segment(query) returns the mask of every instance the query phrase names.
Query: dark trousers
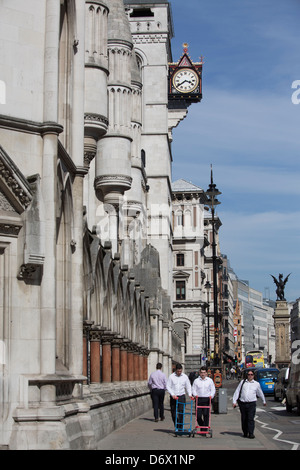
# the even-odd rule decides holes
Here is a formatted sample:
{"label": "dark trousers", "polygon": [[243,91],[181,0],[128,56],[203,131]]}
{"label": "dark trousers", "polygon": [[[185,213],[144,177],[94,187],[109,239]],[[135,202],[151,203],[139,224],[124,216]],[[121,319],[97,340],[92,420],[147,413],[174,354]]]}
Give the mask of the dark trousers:
{"label": "dark trousers", "polygon": [[186,399],[185,395],[181,395],[183,396],[178,396],[177,416],[177,422],[176,419],[176,404],[177,400],[173,399],[171,395],[170,398],[170,402],[171,414],[174,425],[176,423],[178,428],[183,422],[183,413],[184,405],[182,404],[186,403]]}
{"label": "dark trousers", "polygon": [[252,435],[254,434],[255,422],[254,420],[256,411],[256,401],[250,402],[242,402],[239,400],[238,402],[241,414],[241,422],[242,430],[245,436]]}
{"label": "dark trousers", "polygon": [[197,421],[199,426],[204,427],[208,427],[209,423],[209,415],[210,409],[208,408],[198,408],[199,407],[206,406],[204,407],[209,406],[210,402],[210,398],[208,397],[198,397],[197,405]]}
{"label": "dark trousers", "polygon": [[153,389],[151,393],[152,400],[154,411],[154,417],[156,420],[160,416],[161,419],[164,418],[164,404],[165,390],[161,389]]}

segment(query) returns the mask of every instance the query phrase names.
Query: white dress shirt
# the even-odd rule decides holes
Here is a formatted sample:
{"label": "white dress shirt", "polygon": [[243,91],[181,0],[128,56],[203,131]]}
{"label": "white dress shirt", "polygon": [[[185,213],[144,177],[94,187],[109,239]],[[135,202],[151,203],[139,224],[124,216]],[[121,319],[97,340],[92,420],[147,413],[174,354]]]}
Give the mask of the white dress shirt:
{"label": "white dress shirt", "polygon": [[[243,386],[242,391],[240,398],[241,402],[250,402],[257,401],[257,397],[261,398],[264,404],[266,403],[265,397],[263,393],[260,385],[258,381],[252,380],[250,381],[249,382],[247,378]],[[244,381],[241,381],[234,393],[233,398],[233,405],[235,405],[239,397],[240,390],[242,386],[243,382]]]}
{"label": "white dress shirt", "polygon": [[191,390],[191,385],[187,375],[183,373],[179,376],[174,372],[170,376],[167,383],[167,390],[173,398],[173,396],[180,396],[185,395],[186,391],[190,397],[192,395]]}
{"label": "white dress shirt", "polygon": [[204,397],[209,397],[213,398],[215,394],[216,391],[215,386],[213,380],[209,377],[205,377],[203,380],[200,376],[193,382],[192,391],[193,396]]}

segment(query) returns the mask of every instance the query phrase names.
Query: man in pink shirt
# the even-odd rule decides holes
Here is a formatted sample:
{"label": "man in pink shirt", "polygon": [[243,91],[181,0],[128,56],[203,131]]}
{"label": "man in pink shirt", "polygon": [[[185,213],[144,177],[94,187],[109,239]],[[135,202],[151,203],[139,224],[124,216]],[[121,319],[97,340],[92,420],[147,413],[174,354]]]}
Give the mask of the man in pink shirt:
{"label": "man in pink shirt", "polygon": [[156,367],[156,371],[151,374],[148,381],[148,386],[151,391],[151,395],[154,411],[154,416],[155,422],[158,422],[158,416],[159,414],[162,421],[165,419],[164,414],[164,400],[167,381],[165,374],[161,371],[162,367],[162,363],[157,363]]}

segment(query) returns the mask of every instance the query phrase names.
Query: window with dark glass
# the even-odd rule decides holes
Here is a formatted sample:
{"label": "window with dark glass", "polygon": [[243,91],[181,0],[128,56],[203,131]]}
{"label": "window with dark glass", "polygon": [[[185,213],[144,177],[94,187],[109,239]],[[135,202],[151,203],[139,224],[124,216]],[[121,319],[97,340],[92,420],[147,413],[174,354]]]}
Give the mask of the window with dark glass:
{"label": "window with dark glass", "polygon": [[176,255],[176,262],[177,266],[184,266],[184,254],[182,253],[180,253]]}
{"label": "window with dark glass", "polygon": [[185,281],[176,281],[176,300],[185,300],[186,296],[186,294]]}

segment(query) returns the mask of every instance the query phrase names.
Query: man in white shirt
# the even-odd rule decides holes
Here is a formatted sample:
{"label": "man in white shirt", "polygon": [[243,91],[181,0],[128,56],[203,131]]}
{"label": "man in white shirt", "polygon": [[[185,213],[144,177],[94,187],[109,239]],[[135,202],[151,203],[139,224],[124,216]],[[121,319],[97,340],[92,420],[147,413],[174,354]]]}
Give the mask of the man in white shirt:
{"label": "man in white shirt", "polygon": [[192,400],[192,396],[191,385],[187,375],[182,372],[182,364],[176,364],[175,372],[170,375],[167,384],[167,390],[170,395],[170,402],[171,414],[174,425],[176,421],[176,402],[178,399],[178,408],[177,425],[182,423],[183,415],[182,416],[183,407],[182,403],[186,402],[185,392],[186,394],[186,391]]}
{"label": "man in white shirt", "polygon": [[204,365],[200,370],[200,374],[198,378],[193,382],[192,392],[193,396],[197,397],[197,403],[196,401],[197,411],[197,422],[200,427],[208,427],[209,423],[209,408],[200,408],[203,407],[209,407],[210,403],[210,399],[214,398],[216,391],[215,386],[213,380],[207,375],[207,369]]}
{"label": "man in white shirt", "polygon": [[252,370],[247,372],[247,378],[240,382],[237,388],[234,393],[233,398],[233,407],[236,407],[238,402],[241,414],[241,421],[242,429],[244,437],[254,438],[255,418],[257,396],[261,398],[265,407],[266,405],[266,401],[259,382],[254,380],[254,373]]}

